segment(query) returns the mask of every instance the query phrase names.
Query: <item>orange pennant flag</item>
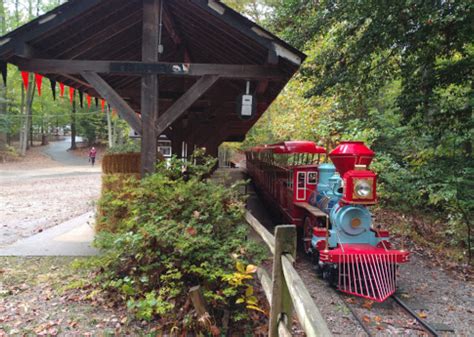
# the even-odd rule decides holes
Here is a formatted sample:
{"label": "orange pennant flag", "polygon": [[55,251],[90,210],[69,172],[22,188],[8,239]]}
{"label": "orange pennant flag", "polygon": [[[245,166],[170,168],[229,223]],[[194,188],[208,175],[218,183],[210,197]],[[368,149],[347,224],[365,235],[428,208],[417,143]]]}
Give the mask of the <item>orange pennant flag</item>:
{"label": "orange pennant flag", "polygon": [[29,73],[27,72],[22,71],[21,74],[23,82],[25,89],[26,90],[28,90],[29,82]]}
{"label": "orange pennant flag", "polygon": [[64,97],[65,87],[66,86],[62,83],[59,83],[60,89],[60,97]]}
{"label": "orange pennant flag", "polygon": [[87,97],[87,101],[88,109],[90,109],[91,105],[91,97],[88,93]]}
{"label": "orange pennant flag", "polygon": [[37,87],[39,97],[40,96],[41,96],[42,83],[43,77],[42,75],[38,74],[35,73],[35,79]]}
{"label": "orange pennant flag", "polygon": [[74,96],[75,90],[73,87],[69,87],[69,95],[71,104],[72,104],[74,100]]}
{"label": "orange pennant flag", "polygon": [[105,108],[105,103],[106,103],[104,99],[101,99],[101,104],[102,112],[104,112]]}

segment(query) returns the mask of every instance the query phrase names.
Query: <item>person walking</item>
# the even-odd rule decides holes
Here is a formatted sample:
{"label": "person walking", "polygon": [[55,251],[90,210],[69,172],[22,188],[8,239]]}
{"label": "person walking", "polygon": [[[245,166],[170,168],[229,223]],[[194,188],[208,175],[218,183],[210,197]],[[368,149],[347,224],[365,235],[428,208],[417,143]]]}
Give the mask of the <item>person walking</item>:
{"label": "person walking", "polygon": [[91,165],[94,166],[97,154],[97,152],[95,148],[96,147],[92,147],[89,153],[89,162],[91,162]]}

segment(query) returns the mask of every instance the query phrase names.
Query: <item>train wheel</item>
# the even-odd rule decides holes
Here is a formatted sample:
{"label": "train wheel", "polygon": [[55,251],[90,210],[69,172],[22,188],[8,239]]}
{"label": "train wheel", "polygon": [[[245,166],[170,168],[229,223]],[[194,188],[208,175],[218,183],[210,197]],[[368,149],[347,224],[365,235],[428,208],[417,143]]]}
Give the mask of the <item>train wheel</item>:
{"label": "train wheel", "polygon": [[323,269],[319,263],[320,258],[320,254],[318,250],[317,249],[313,249],[315,250],[312,253],[312,258],[311,258],[313,265],[314,269],[319,277],[322,277],[323,275]]}
{"label": "train wheel", "polygon": [[322,273],[323,279],[325,279],[331,287],[337,288],[338,282],[338,269],[331,265],[325,265],[325,266]]}
{"label": "train wheel", "polygon": [[304,251],[307,255],[311,255],[313,250],[312,247],[311,242],[313,234],[313,231],[314,225],[309,217],[304,218],[303,231],[303,243]]}

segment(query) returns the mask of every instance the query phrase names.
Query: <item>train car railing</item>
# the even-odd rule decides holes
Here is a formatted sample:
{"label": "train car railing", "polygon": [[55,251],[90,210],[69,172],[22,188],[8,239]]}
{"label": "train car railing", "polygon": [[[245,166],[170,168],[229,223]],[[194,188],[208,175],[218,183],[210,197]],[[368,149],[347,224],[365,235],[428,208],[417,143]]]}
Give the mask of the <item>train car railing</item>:
{"label": "train car railing", "polygon": [[302,328],[308,337],[323,336],[332,336],[327,324],[313,300],[299,275],[293,266],[296,253],[296,227],[293,225],[281,225],[276,227],[274,237],[248,210],[246,216],[246,220],[253,229],[267,245],[273,255],[273,261],[272,276],[270,277],[267,271],[262,268],[258,268],[257,274],[261,283],[267,299],[270,304],[270,312],[269,337],[286,336],[291,336],[291,329],[294,311]]}

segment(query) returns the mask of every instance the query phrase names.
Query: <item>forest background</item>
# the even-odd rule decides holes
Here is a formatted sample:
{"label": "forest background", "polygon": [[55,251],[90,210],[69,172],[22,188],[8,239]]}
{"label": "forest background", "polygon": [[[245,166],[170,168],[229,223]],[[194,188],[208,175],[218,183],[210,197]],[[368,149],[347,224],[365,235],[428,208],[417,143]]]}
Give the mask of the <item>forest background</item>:
{"label": "forest background", "polygon": [[[301,70],[247,136],[245,143],[232,146],[242,149],[252,145],[291,139],[313,140],[331,149],[339,140],[364,140],[378,155],[373,167],[379,173],[379,195],[384,209],[397,211],[396,221],[413,214],[427,220],[411,223],[407,220],[403,228],[441,250],[447,247],[456,248],[453,257],[459,260],[470,260],[472,232],[474,173],[472,153],[473,128],[474,2],[467,0],[426,1],[406,0],[385,2],[370,0],[357,1],[297,0],[224,0],[227,4],[306,53],[308,57]],[[62,127],[75,125],[79,133],[94,141],[105,137],[112,123],[110,113],[102,114],[99,106],[91,108],[76,106],[74,115],[68,97],[53,101],[48,82],[43,85],[43,96],[32,99],[31,113],[27,112],[29,97],[35,97],[34,84],[27,93],[23,88],[19,72],[12,68],[9,72],[7,89],[0,83],[0,150],[12,136],[31,131],[41,134]],[[7,32],[63,2],[59,0],[0,0],[0,35]]]}

